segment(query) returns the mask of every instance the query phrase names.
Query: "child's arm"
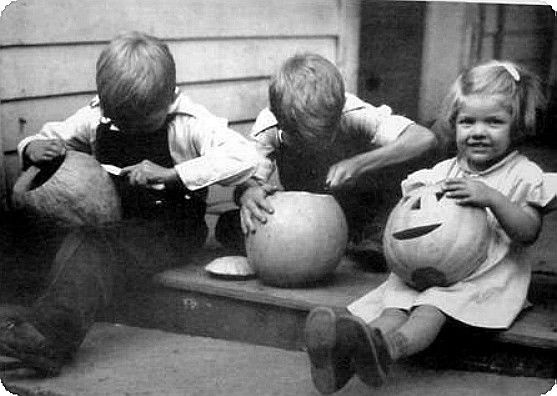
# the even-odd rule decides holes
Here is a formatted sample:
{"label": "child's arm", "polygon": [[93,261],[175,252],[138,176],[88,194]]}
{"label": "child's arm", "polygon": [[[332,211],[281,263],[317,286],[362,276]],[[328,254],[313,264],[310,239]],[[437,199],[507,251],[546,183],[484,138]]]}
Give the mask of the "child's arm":
{"label": "child's arm", "polygon": [[416,124],[411,120],[403,116],[393,114],[391,108],[385,106],[375,107],[352,95],[347,94],[345,108],[341,121],[342,129],[348,134],[356,137],[356,141],[367,141],[370,147],[369,151],[345,160],[333,165],[329,171],[326,182],[329,189],[339,189],[352,186],[360,175],[382,169],[387,166],[399,164],[420,156],[437,145],[437,139],[433,132]]}
{"label": "child's arm", "polygon": [[168,168],[164,167],[147,160],[123,168],[121,174],[127,176],[130,184],[148,187],[152,187],[159,184],[167,184],[180,183],[190,190],[195,191],[215,184],[228,185],[235,185],[243,183],[255,173],[258,161],[258,157],[252,144],[240,134],[230,129],[226,125],[207,117],[192,117],[183,122],[169,135],[174,137],[170,144],[176,151],[175,166]]}
{"label": "child's arm", "polygon": [[375,171],[393,165],[400,164],[417,157],[436,146],[436,136],[428,129],[418,125],[413,124],[408,126],[402,134],[392,142],[385,145],[334,164],[330,169],[328,174],[326,183],[329,188],[336,189],[347,187],[354,183],[357,178],[365,173]]}
{"label": "child's arm", "polygon": [[176,141],[171,143],[181,152],[190,152],[192,157],[184,156],[183,160],[176,163],[174,168],[180,180],[189,190],[194,191],[214,184],[229,185],[237,185],[244,182],[254,175],[260,159],[253,144],[240,134],[227,127],[226,123],[216,117],[191,117],[184,120],[182,124],[176,124]]}
{"label": "child's arm", "polygon": [[23,164],[34,163],[38,163],[52,160],[59,156],[64,155],[66,148],[84,152],[91,153],[91,145],[92,135],[100,117],[100,110],[94,103],[79,110],[74,114],[65,120],[60,122],[49,122],[45,124],[37,134],[25,138],[17,145],[18,153]]}
{"label": "child's arm", "polygon": [[452,198],[457,200],[458,204],[465,205],[470,205],[489,208],[501,225],[503,229],[512,240],[523,243],[533,243],[536,239],[541,228],[542,221],[540,213],[534,208],[528,205],[520,205],[513,202],[500,192],[488,186],[484,182],[466,178],[455,178],[445,180],[443,187],[447,197]]}
{"label": "child's arm", "polygon": [[66,149],[65,141],[59,137],[51,139],[39,139],[30,141],[23,150],[23,156],[24,160],[29,160],[31,163],[36,164],[52,161],[57,158],[65,155]]}
{"label": "child's arm", "polygon": [[179,183],[179,176],[175,168],[167,168],[159,165],[149,160],[144,160],[139,163],[122,168],[120,172],[120,176],[127,176],[130,185],[135,185],[155,188],[161,184],[168,185]]}
{"label": "child's arm", "polygon": [[279,187],[268,184],[268,181],[276,168],[274,160],[277,148],[279,147],[278,130],[276,118],[268,108],[260,112],[252,128],[250,135],[251,141],[255,143],[255,148],[260,158],[255,174],[245,182],[236,188],[235,195],[235,201],[240,207],[240,214],[242,231],[246,234],[255,231],[255,221],[265,223],[267,219],[267,215],[272,214],[274,210],[267,197],[277,191]]}
{"label": "child's arm", "polygon": [[258,115],[251,130],[249,137],[251,141],[255,144],[255,148],[260,157],[260,160],[254,178],[258,181],[266,182],[276,170],[275,160],[276,152],[280,144],[279,140],[278,123],[272,112],[268,108],[264,108]]}
{"label": "child's arm", "polygon": [[262,182],[261,182],[254,178],[251,178],[242,185],[241,194],[239,198],[241,226],[243,233],[247,234],[251,232],[255,232],[255,226],[254,219],[264,224],[267,220],[267,215],[272,214],[274,210],[267,197],[275,193],[278,189],[278,187]]}
{"label": "child's arm", "polygon": [[392,110],[387,106],[374,107],[353,95],[347,94],[345,108],[341,121],[341,126],[344,132],[356,137],[356,141],[367,141],[371,150],[340,162],[332,166],[327,177],[327,186],[331,189],[339,189],[351,186],[359,176],[365,173],[376,171],[388,166],[406,162],[423,154],[437,145],[437,138],[433,132],[416,124],[411,120],[403,116],[392,114]]}

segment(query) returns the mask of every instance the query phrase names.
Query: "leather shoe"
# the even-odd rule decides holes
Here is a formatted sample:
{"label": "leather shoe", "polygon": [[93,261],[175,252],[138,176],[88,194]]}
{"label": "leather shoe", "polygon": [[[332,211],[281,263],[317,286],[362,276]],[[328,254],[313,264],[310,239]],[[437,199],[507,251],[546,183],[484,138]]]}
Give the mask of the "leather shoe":
{"label": "leather shoe", "polygon": [[[50,344],[46,337],[42,334],[29,322],[17,314],[0,315],[0,354],[6,356],[14,358],[20,361],[20,367],[33,368],[39,376],[54,376],[58,375],[64,362],[66,359],[64,355],[56,351]],[[18,365],[7,365],[5,370]]]}
{"label": "leather shoe", "polygon": [[384,384],[392,363],[392,359],[389,353],[387,345],[381,332],[379,329],[370,327],[362,320],[359,317],[351,315],[340,316],[336,322],[341,334],[352,342],[353,353],[356,375],[367,385],[373,387],[378,387]]}
{"label": "leather shoe", "polygon": [[317,390],[323,394],[330,394],[342,388],[354,375],[355,371],[349,348],[339,342],[339,333],[337,329],[337,318],[333,310],[327,307],[319,307],[312,310],[308,316],[305,327],[305,339],[307,351],[310,360],[311,374],[312,380]]}

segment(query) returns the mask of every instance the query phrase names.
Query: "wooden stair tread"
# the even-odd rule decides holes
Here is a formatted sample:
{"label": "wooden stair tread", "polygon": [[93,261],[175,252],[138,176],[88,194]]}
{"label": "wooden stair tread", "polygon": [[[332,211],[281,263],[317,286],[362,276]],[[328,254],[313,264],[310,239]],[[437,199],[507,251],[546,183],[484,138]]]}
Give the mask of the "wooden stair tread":
{"label": "wooden stair tread", "polygon": [[243,300],[268,304],[294,309],[309,310],[316,306],[325,305],[341,309],[346,307],[350,302],[362,296],[370,290],[383,282],[389,274],[369,272],[356,268],[359,264],[347,258],[343,258],[332,280],[314,287],[302,288],[280,288],[263,285],[258,279],[242,280],[224,280],[211,276],[204,270],[204,266],[219,255],[218,251],[202,252],[194,257],[192,262],[186,266],[165,271],[155,276],[155,281],[164,286]]}
{"label": "wooden stair tread", "polygon": [[515,322],[511,328],[499,334],[496,338],[500,341],[531,347],[549,349],[557,349],[557,302],[554,301],[551,307],[545,307],[536,305],[523,313]]}
{"label": "wooden stair tread", "polygon": [[[324,305],[343,310],[349,304],[383,282],[389,274],[383,272],[373,272],[365,270],[362,265],[347,257],[343,258],[333,278],[315,287],[301,288],[278,288],[264,285],[258,279],[242,280],[224,280],[210,276],[203,267],[213,259],[224,255],[222,251],[216,250],[205,250],[194,256],[189,264],[182,267],[165,271],[155,276],[155,283],[170,288],[195,292],[243,301],[259,303],[300,311],[308,311],[317,306]],[[538,303],[521,314],[511,328],[498,334],[495,338],[500,342],[547,349],[557,349],[557,299],[547,299],[542,303]],[[548,288],[548,279],[544,276],[543,287]],[[557,277],[553,285],[557,287]]]}

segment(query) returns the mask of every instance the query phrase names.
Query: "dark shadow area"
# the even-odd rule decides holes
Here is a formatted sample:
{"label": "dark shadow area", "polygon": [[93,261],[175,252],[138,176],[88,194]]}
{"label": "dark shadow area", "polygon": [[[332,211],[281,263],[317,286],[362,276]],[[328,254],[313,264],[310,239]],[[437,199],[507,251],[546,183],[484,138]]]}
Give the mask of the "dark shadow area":
{"label": "dark shadow area", "polygon": [[0,218],[0,285],[0,303],[17,304],[27,305],[33,302],[45,285],[47,275],[59,245],[67,230],[56,227],[49,223],[41,222],[34,218],[26,216],[20,212],[15,211],[7,213],[1,213]]}
{"label": "dark shadow area", "polygon": [[423,367],[439,370],[445,370],[449,369],[486,372],[505,375],[548,378],[555,378],[557,374],[557,362],[556,355],[554,350],[536,348],[514,344],[494,342],[493,338],[497,332],[492,330],[480,330],[454,326],[448,326],[429,349],[407,360],[413,364],[417,364]]}

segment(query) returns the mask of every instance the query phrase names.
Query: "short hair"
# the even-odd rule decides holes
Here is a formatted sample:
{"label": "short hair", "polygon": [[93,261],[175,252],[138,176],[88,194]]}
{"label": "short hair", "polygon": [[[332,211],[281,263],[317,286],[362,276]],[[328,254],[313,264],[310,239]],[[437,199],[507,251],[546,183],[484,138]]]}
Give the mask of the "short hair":
{"label": "short hair", "polygon": [[300,138],[307,142],[315,142],[319,141],[320,145],[332,141],[335,132],[338,128],[346,98],[343,78],[337,67],[331,62],[322,56],[311,53],[304,53],[294,55],[286,60],[271,79],[269,87],[269,93],[270,109],[275,116],[281,129],[287,133],[297,134]]}
{"label": "short hair", "polygon": [[527,137],[535,134],[537,127],[537,120],[545,107],[546,103],[539,78],[524,67],[509,61],[502,61],[493,60],[480,64],[462,73],[452,86],[444,102],[442,119],[455,131],[457,115],[465,102],[467,96],[474,95],[500,95],[504,98],[501,105],[507,108],[512,117],[511,140],[515,144],[521,142]]}
{"label": "short hair", "polygon": [[117,36],[103,49],[96,63],[96,84],[103,115],[112,119],[124,122],[128,120],[148,117],[150,113],[159,111],[171,104],[173,99],[176,86],[176,69],[173,57],[167,45],[157,38],[141,32],[131,31]]}

